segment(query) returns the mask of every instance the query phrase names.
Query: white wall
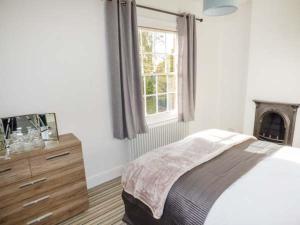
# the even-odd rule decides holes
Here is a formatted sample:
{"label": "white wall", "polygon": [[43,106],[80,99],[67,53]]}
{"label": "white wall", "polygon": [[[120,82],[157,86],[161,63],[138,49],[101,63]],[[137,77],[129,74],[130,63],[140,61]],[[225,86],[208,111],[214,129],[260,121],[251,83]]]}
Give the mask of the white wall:
{"label": "white wall", "polygon": [[120,174],[120,168],[127,159],[127,150],[125,142],[112,139],[112,120],[111,116],[107,67],[107,61],[103,2],[95,0],[0,0],[0,9],[0,116],[41,112],[57,112],[59,133],[73,132],[82,140],[83,146],[86,172],[90,186],[111,178],[115,174]]}
{"label": "white wall", "polygon": [[[90,187],[119,175],[122,167],[127,162],[127,142],[113,139],[112,134],[112,125],[106,41],[104,2],[100,0],[0,0],[0,117],[18,114],[42,112],[57,112],[59,132],[63,133],[72,132],[82,139],[86,171]],[[245,84],[245,63],[247,59],[247,43],[249,12],[250,8],[249,4],[243,4],[237,13],[228,17],[206,18],[204,23],[198,23],[198,84],[196,115],[196,120],[192,125],[192,132],[202,129],[216,127],[240,130],[242,126],[243,104],[243,92]],[[137,0],[138,3],[177,12],[192,12],[201,17],[202,2],[197,0]],[[174,17],[161,14],[148,12],[139,10],[139,14],[144,14],[162,21],[175,21]]]}
{"label": "white wall", "polygon": [[[255,112],[255,105],[251,100],[256,99],[284,102],[300,103],[300,89],[299,87],[300,81],[300,1],[298,0],[253,0],[251,27],[250,47],[249,66],[248,85],[245,116],[244,122],[245,126],[245,132],[251,134],[253,131]],[[294,145],[300,148],[300,117],[299,112],[296,127]]]}
{"label": "white wall", "polygon": [[251,6],[250,2],[243,1],[238,11],[231,15],[213,18],[209,17],[205,18],[205,22],[198,26],[198,71],[196,121],[190,125],[193,131],[214,127],[224,129],[236,131],[240,132],[243,131],[243,120],[246,89],[246,84],[248,59],[250,24],[250,18]]}

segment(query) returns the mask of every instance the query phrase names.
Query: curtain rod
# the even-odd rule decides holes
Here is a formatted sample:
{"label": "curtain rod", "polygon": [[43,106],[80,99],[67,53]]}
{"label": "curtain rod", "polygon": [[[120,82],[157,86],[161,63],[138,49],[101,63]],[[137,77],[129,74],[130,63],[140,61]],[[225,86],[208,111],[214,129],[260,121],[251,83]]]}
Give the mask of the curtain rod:
{"label": "curtain rod", "polygon": [[[140,8],[146,9],[149,10],[163,13],[176,16],[180,17],[184,17],[182,16],[184,15],[176,13],[164,10],[159,9],[146,6],[137,4],[136,6]],[[196,18],[197,21],[203,22],[203,19],[201,18]]]}
{"label": "curtain rod", "polygon": [[[183,14],[176,13],[169,11],[159,9],[155,8],[142,5],[137,4],[136,6],[140,8],[146,9],[149,10],[163,13],[176,16],[181,17],[183,17]],[[196,18],[197,21],[203,22],[203,19],[201,18]],[[107,0],[110,1],[112,0]]]}

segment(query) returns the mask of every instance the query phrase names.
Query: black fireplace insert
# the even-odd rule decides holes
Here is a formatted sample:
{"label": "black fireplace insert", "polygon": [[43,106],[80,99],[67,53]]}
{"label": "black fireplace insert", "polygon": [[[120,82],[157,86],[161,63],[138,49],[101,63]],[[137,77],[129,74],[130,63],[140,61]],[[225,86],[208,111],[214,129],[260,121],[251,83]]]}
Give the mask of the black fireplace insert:
{"label": "black fireplace insert", "polygon": [[259,138],[265,140],[272,141],[278,143],[282,143],[284,142],[286,129],[285,128],[285,123],[284,118],[279,114],[274,112],[270,112],[268,113],[267,113],[263,116],[260,130],[259,134]]}

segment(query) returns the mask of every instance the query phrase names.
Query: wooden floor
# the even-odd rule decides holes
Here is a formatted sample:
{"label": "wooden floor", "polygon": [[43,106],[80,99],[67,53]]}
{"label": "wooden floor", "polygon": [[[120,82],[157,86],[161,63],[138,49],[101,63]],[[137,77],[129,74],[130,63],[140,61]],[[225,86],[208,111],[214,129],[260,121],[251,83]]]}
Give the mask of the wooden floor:
{"label": "wooden floor", "polygon": [[122,188],[121,187],[120,178],[118,178],[93,188],[89,190],[89,203],[90,205],[88,210],[60,224],[63,225],[126,225],[122,222],[122,218],[124,213],[124,206],[121,197]]}

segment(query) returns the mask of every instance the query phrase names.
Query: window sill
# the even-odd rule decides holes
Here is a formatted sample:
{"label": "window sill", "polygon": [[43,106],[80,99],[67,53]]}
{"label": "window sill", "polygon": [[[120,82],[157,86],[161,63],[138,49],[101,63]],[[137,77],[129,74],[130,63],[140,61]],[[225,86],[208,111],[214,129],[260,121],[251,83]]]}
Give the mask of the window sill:
{"label": "window sill", "polygon": [[177,112],[168,112],[166,113],[161,113],[159,114],[146,116],[146,121],[149,128],[152,128],[162,126],[167,124],[176,122],[178,121],[178,117]]}

